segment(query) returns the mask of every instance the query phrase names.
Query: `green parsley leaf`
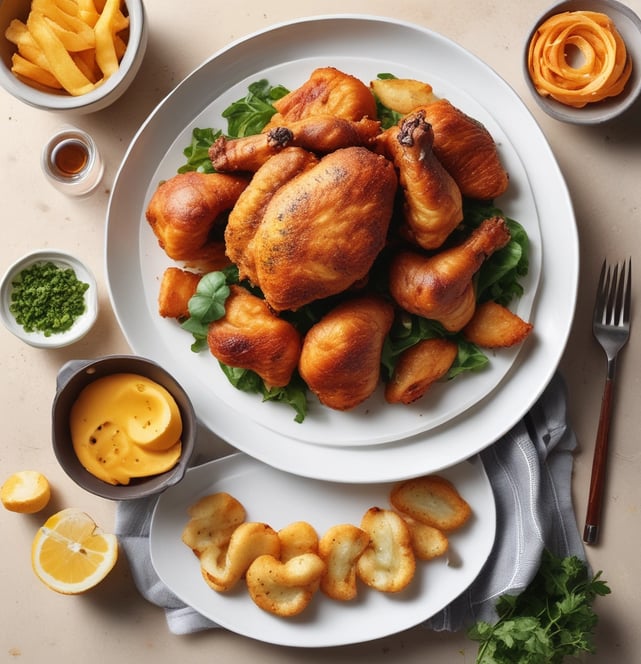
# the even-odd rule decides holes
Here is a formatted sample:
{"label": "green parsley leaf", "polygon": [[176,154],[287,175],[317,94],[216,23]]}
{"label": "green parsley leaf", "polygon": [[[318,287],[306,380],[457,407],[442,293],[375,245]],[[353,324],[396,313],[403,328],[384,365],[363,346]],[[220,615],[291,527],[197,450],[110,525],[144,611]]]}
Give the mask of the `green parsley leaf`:
{"label": "green parsley leaf", "polygon": [[271,86],[265,78],[249,85],[247,96],[233,103],[223,111],[222,115],[228,122],[228,135],[234,137],[242,137],[260,133],[265,126],[276,112],[273,102],[287,94],[288,90],[282,86]]}
{"label": "green parsley leaf", "polygon": [[208,154],[209,148],[221,134],[221,130],[216,130],[209,128],[193,128],[190,145],[183,149],[183,154],[187,158],[187,162],[177,169],[178,173],[184,173],[190,171],[194,171],[206,173],[213,173],[214,169]]}
{"label": "green parsley leaf", "polygon": [[504,595],[499,598],[496,607],[498,619],[494,625],[481,621],[472,626],[468,631],[468,637],[480,644],[475,664],[561,664],[566,656],[577,656],[583,652],[594,653],[593,630],[597,622],[597,616],[593,610],[592,603],[597,596],[607,595],[611,590],[600,578],[601,572],[591,577],[584,562],[575,556],[559,558],[546,549],[543,553],[539,569],[530,584],[518,595]]}

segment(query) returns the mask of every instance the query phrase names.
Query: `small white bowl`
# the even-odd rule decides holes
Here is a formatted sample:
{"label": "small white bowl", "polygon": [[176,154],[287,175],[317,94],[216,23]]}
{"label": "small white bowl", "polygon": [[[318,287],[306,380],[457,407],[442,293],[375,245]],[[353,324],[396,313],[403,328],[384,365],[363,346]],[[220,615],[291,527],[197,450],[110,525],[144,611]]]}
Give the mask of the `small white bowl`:
{"label": "small white bowl", "polygon": [[[55,250],[43,250],[28,254],[11,265],[5,273],[0,284],[0,316],[6,328],[17,337],[29,345],[39,348],[60,348],[73,344],[85,336],[94,324],[98,313],[98,302],[96,281],[89,269],[78,260],[69,254]],[[85,292],[85,312],[79,316],[69,330],[47,336],[42,331],[27,332],[16,320],[10,310],[11,296],[13,288],[12,283],[21,271],[35,264],[50,261],[63,268],[72,268],[80,281],[89,284],[89,288]]]}
{"label": "small white bowl", "polygon": [[[627,111],[638,99],[641,93],[641,19],[630,8],[616,0],[566,0],[554,5],[538,18],[526,39],[523,60],[523,71],[526,82],[533,97],[541,109],[556,120],[579,125],[596,125],[612,120]],[[528,51],[530,43],[538,27],[549,17],[567,11],[590,11],[603,13],[611,18],[624,41],[633,63],[632,73],[622,93],[599,102],[589,103],[581,109],[565,105],[549,97],[544,97],[538,93],[530,77],[528,69]]]}
{"label": "small white bowl", "polygon": [[144,7],[142,0],[125,0],[130,22],[127,48],[117,71],[103,84],[85,95],[73,96],[63,93],[57,93],[22,81],[11,72],[11,57],[16,47],[3,36],[10,21],[16,18],[26,21],[31,5],[31,0],[1,0],[0,5],[0,85],[13,96],[25,103],[36,108],[54,112],[65,111],[83,114],[95,112],[105,108],[120,98],[133,81],[143,61],[148,41],[148,27]]}

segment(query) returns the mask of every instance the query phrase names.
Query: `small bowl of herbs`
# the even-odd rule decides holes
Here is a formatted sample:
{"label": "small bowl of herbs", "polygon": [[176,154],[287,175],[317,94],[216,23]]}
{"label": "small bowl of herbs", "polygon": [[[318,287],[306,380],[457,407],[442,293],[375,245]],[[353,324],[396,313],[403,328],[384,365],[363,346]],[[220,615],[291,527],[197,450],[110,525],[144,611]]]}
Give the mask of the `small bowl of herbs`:
{"label": "small bowl of herbs", "polygon": [[1,306],[0,315],[6,328],[25,343],[38,348],[59,348],[75,343],[87,334],[97,318],[98,304],[96,281],[89,269],[73,256],[58,250],[41,250],[22,257],[7,269],[0,283]]}

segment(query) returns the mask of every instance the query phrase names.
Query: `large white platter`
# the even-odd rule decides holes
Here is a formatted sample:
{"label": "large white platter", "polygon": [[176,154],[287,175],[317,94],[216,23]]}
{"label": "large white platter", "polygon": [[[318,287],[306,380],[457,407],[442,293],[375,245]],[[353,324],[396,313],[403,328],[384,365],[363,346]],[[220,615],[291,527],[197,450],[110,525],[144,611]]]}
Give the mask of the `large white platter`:
{"label": "large white platter", "polygon": [[[233,44],[206,62],[177,87],[149,117],[130,146],[118,174],[109,205],[106,245],[106,266],[113,308],[133,351],[164,364],[186,388],[203,424],[238,448],[276,467],[302,475],[341,481],[363,482],[396,479],[445,467],[469,457],[498,438],[526,412],[551,378],[564,348],[574,312],[578,271],[578,245],[572,208],[562,176],[547,143],[527,109],[504,81],[468,52],[439,35],[416,26],[373,17],[343,16],[308,19],[275,27]],[[334,65],[367,81],[385,71],[430,81],[437,92],[482,121],[495,137],[512,178],[510,192],[497,204],[526,227],[531,240],[531,272],[525,284],[526,296],[518,303],[517,312],[534,322],[535,334],[523,348],[491,356],[491,369],[436,388],[433,394],[410,408],[384,405],[380,392],[353,413],[339,413],[313,404],[303,425],[294,423],[292,410],[237,391],[226,382],[213,357],[191,353],[187,336],[174,322],[161,320],[156,311],[159,277],[171,261],[164,256],[143,217],[146,205],[159,180],[174,175],[194,126],[224,127],[219,113],[232,101],[244,96],[249,83],[263,77],[292,88],[304,81],[316,66]]]}
{"label": "large white platter", "polygon": [[337,602],[318,592],[302,614],[295,618],[282,619],[265,612],[252,603],[243,581],[227,595],[215,592],[203,581],[197,558],[181,540],[181,533],[188,520],[187,508],[202,496],[224,490],[242,502],[247,511],[247,520],[265,522],[277,530],[294,521],[304,520],[311,524],[321,536],[328,527],[342,523],[359,524],[363,514],[371,506],[388,507],[391,484],[357,485],[337,484],[306,479],[286,474],[242,454],[236,454],[189,470],[185,481],[167,490],[158,500],[151,524],[150,545],[152,563],[161,580],[184,602],[221,626],[243,635],[275,644],[304,647],[320,647],[362,642],[395,633],[416,625],[437,613],[468,587],[479,573],[493,546],[496,526],[494,497],[479,457],[446,470],[442,474],[452,481],[473,509],[474,516],[463,529],[450,535],[451,563],[444,558],[418,564],[414,580],[399,594],[385,594],[360,585],[357,599],[352,602]]}

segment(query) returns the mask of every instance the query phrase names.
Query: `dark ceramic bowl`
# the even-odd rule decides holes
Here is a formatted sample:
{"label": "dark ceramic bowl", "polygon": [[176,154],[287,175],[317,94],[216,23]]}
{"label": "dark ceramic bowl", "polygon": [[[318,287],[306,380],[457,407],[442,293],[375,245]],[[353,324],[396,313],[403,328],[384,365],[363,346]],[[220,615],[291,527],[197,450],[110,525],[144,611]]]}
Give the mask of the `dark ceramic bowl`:
{"label": "dark ceramic bowl", "polygon": [[[190,400],[186,393],[173,377],[159,365],[145,358],[134,356],[114,355],[91,360],[75,360],[64,364],[57,375],[57,389],[52,408],[52,439],[54,451],[58,461],[69,477],[86,490],[101,497],[113,500],[128,500],[142,498],[157,494],[180,481],[183,477],[193,452],[197,433],[197,420]],[[132,373],[142,375],[161,385],[172,394],[180,410],[183,428],[182,435],[182,452],[178,463],[167,472],[145,478],[132,479],[129,485],[112,485],[92,475],[81,464],[73,448],[70,431],[70,411],[80,392],[94,380],[116,373]]]}

